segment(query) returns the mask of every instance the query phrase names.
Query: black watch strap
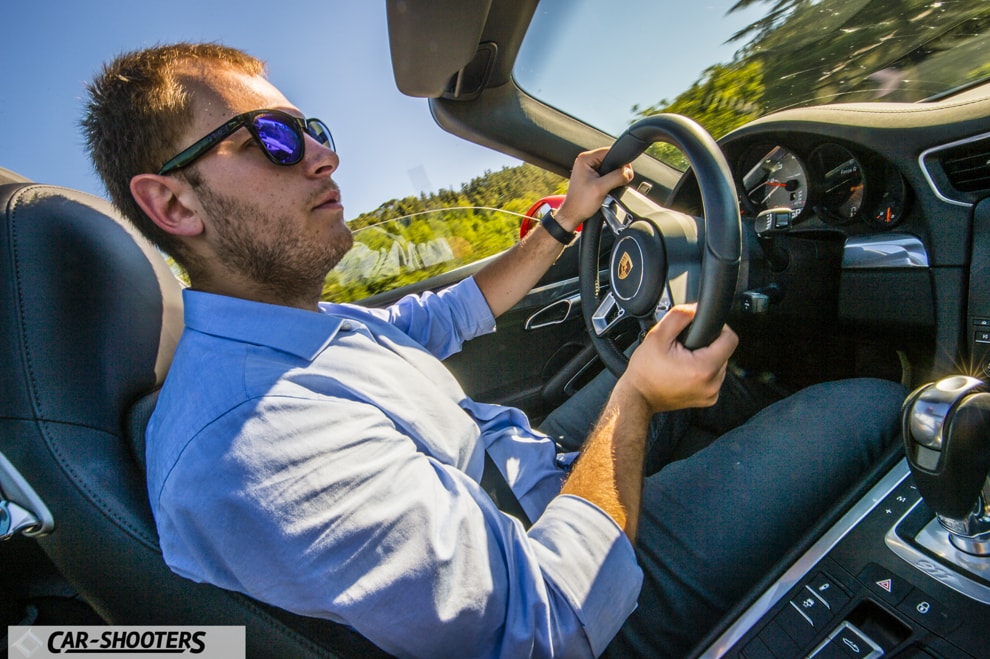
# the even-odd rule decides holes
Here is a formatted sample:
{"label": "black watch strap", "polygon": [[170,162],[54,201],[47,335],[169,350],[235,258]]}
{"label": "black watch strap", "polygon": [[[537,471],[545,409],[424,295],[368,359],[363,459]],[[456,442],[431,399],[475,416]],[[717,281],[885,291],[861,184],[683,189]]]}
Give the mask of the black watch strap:
{"label": "black watch strap", "polygon": [[540,223],[543,227],[552,237],[565,246],[570,245],[576,237],[576,232],[569,232],[560,225],[553,215],[552,209],[544,213],[541,218]]}

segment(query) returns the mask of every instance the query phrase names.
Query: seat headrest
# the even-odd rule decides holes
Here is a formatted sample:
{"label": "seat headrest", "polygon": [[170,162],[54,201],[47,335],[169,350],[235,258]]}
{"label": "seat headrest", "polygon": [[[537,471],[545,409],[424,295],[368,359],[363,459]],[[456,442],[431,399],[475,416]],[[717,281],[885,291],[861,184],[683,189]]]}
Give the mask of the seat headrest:
{"label": "seat headrest", "polygon": [[8,270],[0,279],[0,326],[16,335],[16,341],[6,341],[0,353],[0,368],[9,372],[1,380],[13,390],[3,391],[0,416],[80,424],[119,435],[125,412],[138,397],[161,385],[182,329],[181,287],[158,251],[112,209],[106,201],[80,192],[52,186],[21,183],[0,185],[0,204],[6,229],[0,236],[3,262]]}

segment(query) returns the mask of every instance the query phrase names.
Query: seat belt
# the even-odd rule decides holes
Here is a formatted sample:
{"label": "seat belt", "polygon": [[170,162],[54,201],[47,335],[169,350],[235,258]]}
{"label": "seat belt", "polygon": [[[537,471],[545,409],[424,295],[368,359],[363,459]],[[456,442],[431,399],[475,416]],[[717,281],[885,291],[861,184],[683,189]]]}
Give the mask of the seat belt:
{"label": "seat belt", "polygon": [[484,469],[481,481],[481,486],[500,510],[505,513],[517,518],[523,525],[526,530],[530,528],[531,522],[502,474],[489,454],[485,451]]}

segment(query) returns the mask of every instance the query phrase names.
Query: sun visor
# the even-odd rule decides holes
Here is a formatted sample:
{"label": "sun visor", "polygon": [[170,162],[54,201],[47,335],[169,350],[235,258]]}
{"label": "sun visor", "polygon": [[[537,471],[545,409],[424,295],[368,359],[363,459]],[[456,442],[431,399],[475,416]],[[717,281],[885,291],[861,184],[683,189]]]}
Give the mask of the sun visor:
{"label": "sun visor", "polygon": [[435,98],[444,94],[452,77],[475,58],[489,12],[492,0],[460,0],[456,1],[418,0],[387,0],[387,11],[390,48],[394,77],[399,90],[408,96]]}

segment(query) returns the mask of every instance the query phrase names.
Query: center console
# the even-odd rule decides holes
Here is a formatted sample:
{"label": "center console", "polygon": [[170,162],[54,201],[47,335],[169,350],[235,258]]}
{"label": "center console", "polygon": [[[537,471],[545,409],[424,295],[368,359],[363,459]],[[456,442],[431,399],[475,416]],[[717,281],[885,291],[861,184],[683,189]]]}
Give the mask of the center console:
{"label": "center console", "polygon": [[917,390],[905,404],[905,458],[895,465],[775,582],[704,652],[703,656],[752,659],[913,657],[920,658],[990,657],[990,531],[990,487],[985,464],[990,454],[990,415],[979,410],[990,397],[980,382],[953,378]]}

